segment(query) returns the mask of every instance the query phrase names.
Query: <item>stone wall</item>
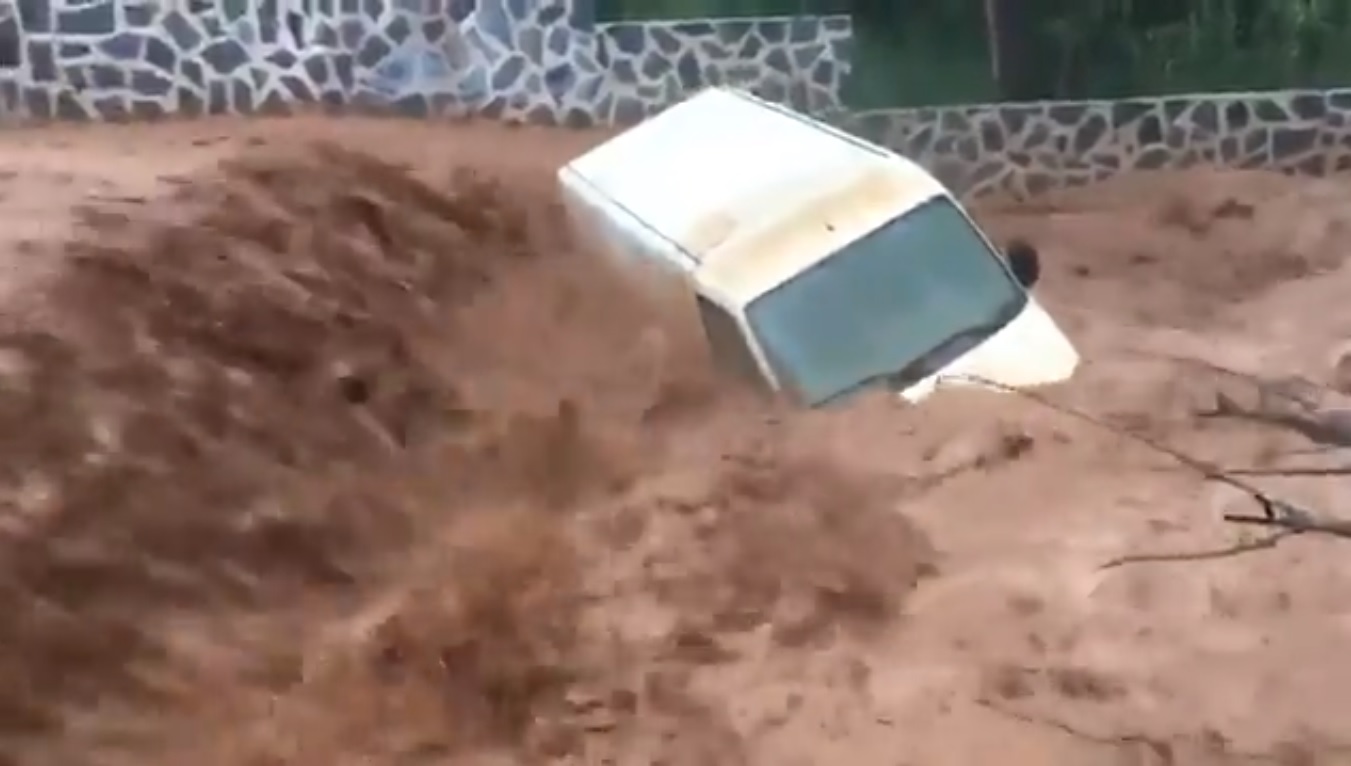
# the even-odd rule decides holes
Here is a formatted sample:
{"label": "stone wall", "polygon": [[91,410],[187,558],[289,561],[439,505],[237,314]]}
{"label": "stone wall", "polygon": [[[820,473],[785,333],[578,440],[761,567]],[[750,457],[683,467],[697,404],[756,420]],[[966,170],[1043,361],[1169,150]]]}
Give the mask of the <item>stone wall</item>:
{"label": "stone wall", "polygon": [[904,109],[848,114],[841,109],[840,90],[849,70],[852,29],[845,16],[597,24],[589,0],[0,0],[0,118],[116,119],[182,113],[281,112],[298,102],[374,106],[413,115],[465,113],[574,125],[633,122],[707,84],[732,84],[822,116],[918,160],[969,196],[1005,191],[1020,195],[1097,180],[1124,170],[1181,167],[1200,162],[1321,175],[1351,168],[1351,90],[1249,93],[1085,102]]}
{"label": "stone wall", "polygon": [[1303,175],[1324,175],[1351,169],[1351,89],[1220,94],[1126,100],[982,105],[936,109],[905,109],[849,114],[836,118],[842,127],[918,160],[952,187],[971,196],[1002,192],[1024,197],[1051,188],[1081,185],[1124,171],[1187,167],[1201,162],[1237,168],[1270,168]]}
{"label": "stone wall", "polygon": [[706,84],[735,83],[799,107],[820,110],[839,108],[839,87],[848,70],[851,29],[848,17],[808,17],[597,25],[588,0],[0,0],[0,114],[30,118],[102,119],[169,114],[283,111],[293,102],[390,107],[413,116],[472,111],[493,116],[575,124],[635,120]]}

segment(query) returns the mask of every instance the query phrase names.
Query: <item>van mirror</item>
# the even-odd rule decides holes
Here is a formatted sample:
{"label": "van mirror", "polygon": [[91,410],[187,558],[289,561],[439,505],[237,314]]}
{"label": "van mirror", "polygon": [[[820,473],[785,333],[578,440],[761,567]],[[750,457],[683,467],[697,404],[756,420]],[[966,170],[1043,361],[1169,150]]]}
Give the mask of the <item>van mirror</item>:
{"label": "van mirror", "polygon": [[1039,254],[1035,246],[1025,240],[1015,239],[1008,244],[1005,251],[1005,256],[1010,270],[1017,281],[1026,289],[1031,289],[1040,279],[1040,263]]}

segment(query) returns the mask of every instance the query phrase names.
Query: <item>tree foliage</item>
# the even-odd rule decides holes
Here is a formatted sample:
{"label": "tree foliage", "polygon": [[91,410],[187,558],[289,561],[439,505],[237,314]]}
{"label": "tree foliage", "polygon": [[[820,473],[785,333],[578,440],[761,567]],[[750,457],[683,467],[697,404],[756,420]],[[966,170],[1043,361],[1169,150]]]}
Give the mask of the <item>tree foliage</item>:
{"label": "tree foliage", "polygon": [[[875,88],[861,93],[870,106],[991,100],[1114,98],[1140,95],[1295,88],[1320,88],[1351,85],[1351,0],[912,0],[904,5],[910,22],[896,26],[889,15],[871,10],[877,0],[855,0],[855,25],[863,34],[857,87],[902,68],[923,68],[934,83],[925,91]],[[915,62],[907,52],[925,37],[945,40],[946,53]],[[967,28],[987,32],[977,45],[939,30],[952,27],[955,14]],[[1004,32],[1005,49],[1019,54],[1001,63],[997,80],[991,56],[999,47],[994,32]],[[1002,8],[1013,29],[992,29],[986,14],[990,7]],[[988,75],[983,82],[964,74],[973,68],[962,59],[985,59]]]}
{"label": "tree foliage", "polygon": [[[847,95],[856,107],[869,107],[1044,98],[1115,98],[1138,95],[1351,85],[1351,0],[598,0],[602,18],[645,19],[851,13],[856,28],[855,76]],[[987,6],[1004,8],[1017,27],[1006,43],[1023,53],[1005,65],[996,81]]]}
{"label": "tree foliage", "polygon": [[1043,22],[1065,68],[1082,65],[1078,79],[1062,74],[1056,93],[1062,97],[1111,96],[1188,91],[1218,91],[1351,84],[1351,0],[1079,0]]}

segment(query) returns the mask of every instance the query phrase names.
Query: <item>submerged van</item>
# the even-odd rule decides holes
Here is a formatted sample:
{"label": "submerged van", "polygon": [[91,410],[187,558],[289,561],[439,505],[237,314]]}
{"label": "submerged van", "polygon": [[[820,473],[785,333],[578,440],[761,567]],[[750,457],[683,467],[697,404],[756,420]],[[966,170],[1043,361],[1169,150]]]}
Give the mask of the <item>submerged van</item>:
{"label": "submerged van", "polygon": [[1080,360],[1072,344],[1028,291],[1039,275],[1036,251],[1023,244],[1002,256],[947,189],[918,165],[878,146],[736,89],[705,90],[581,155],[558,172],[565,203],[575,222],[616,256],[649,260],[682,277],[693,291],[715,363],[810,407],[831,403],[873,386],[886,386],[917,402],[941,385],[989,382],[1008,387],[1026,387],[1068,380]]}

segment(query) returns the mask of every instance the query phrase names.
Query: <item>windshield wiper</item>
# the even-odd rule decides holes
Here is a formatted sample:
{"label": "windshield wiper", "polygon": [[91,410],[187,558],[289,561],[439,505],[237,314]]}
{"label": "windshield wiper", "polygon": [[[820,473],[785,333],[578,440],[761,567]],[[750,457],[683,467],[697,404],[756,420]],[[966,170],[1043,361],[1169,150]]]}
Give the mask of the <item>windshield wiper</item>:
{"label": "windshield wiper", "polygon": [[853,385],[828,398],[823,404],[828,404],[849,397],[854,393],[880,384],[898,391],[907,389],[937,371],[950,362],[995,334],[1015,318],[1022,309],[1022,301],[1015,301],[1008,304],[997,312],[994,319],[970,327],[950,336],[931,349],[899,369],[884,370],[865,376]]}
{"label": "windshield wiper", "polygon": [[900,388],[907,388],[931,375],[1002,329],[1009,321],[1002,313],[997,320],[972,326],[949,337],[930,350],[901,368],[887,376],[893,384]]}
{"label": "windshield wiper", "polygon": [[865,376],[852,385],[821,402],[819,407],[844,400],[859,392],[881,384],[890,390],[902,391],[919,382],[968,350],[988,338],[1004,326],[1007,322],[991,322],[971,327],[951,336],[929,351],[898,370],[885,370]]}

